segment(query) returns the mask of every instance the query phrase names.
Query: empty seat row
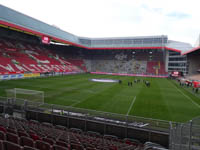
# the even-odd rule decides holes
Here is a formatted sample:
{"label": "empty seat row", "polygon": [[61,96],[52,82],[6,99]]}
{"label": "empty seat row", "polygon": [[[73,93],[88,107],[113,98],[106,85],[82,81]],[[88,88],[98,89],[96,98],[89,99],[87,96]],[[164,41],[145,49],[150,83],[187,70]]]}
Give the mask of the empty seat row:
{"label": "empty seat row", "polygon": [[[40,45],[28,44],[24,42],[20,41],[8,40],[0,39],[0,59],[3,61],[0,61],[0,74],[4,74],[20,72],[22,73],[25,72],[53,72],[51,71],[58,72],[81,72],[86,71],[86,67],[84,67],[84,63],[82,59],[76,60],[70,59],[70,61],[66,59],[62,55],[60,56],[57,54],[53,54],[51,50],[45,48]],[[15,49],[14,51],[12,50]]]}
{"label": "empty seat row", "polygon": [[83,132],[82,130],[74,128],[68,129],[65,127],[57,125],[55,126],[49,123],[39,123],[38,121],[30,120],[30,121],[23,119],[12,118],[8,118],[8,119],[0,117],[0,140],[4,141],[8,141],[21,146],[21,147],[28,146],[33,148],[44,147],[52,149],[55,147],[62,149],[73,149],[82,150],[86,149],[93,150],[107,149],[111,150],[124,149],[124,150],[129,149],[134,149],[142,147],[142,145],[139,141],[128,139],[120,139],[114,136],[108,135],[100,135],[99,133],[88,131],[90,132]]}
{"label": "empty seat row", "polygon": [[47,143],[45,143],[41,141],[37,141],[36,143],[36,146],[35,147],[25,146],[27,145],[23,146],[19,145],[20,144],[13,143],[9,141],[1,141],[0,139],[0,150],[67,150],[69,149],[56,145],[51,146]]}

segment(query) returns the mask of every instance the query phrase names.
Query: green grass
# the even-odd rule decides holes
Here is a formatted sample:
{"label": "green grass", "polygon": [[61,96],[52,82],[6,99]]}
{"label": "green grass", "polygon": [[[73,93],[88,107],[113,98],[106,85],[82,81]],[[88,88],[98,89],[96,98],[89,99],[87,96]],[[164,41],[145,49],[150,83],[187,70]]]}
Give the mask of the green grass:
{"label": "green grass", "polygon": [[[20,80],[0,81],[0,96],[6,96],[5,89],[18,88],[23,88],[27,89],[45,91],[45,101],[46,103],[62,105],[73,106],[73,107],[89,109],[100,111],[116,113],[120,114],[137,116],[156,119],[172,121],[183,122],[187,121],[195,117],[200,115],[200,98],[192,93],[186,89],[182,88],[175,82],[167,79],[149,78],[140,78],[151,81],[151,87],[147,88],[142,82],[137,84],[133,84],[133,87],[128,87],[127,82],[132,81],[136,78],[138,79],[138,77],[116,76],[104,75],[100,75],[82,74],[80,75],[71,75],[60,77],[39,78],[35,79],[24,79]],[[123,82],[121,85],[117,83],[101,83],[89,81],[92,78],[102,78],[119,79]]]}

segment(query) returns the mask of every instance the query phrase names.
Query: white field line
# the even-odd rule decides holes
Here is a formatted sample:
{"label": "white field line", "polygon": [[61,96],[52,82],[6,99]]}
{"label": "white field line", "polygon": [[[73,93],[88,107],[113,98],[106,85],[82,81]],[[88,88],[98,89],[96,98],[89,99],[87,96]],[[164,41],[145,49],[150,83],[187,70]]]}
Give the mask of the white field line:
{"label": "white field line", "polygon": [[71,106],[73,107],[74,106],[87,100],[87,98],[81,101],[78,101],[76,102],[71,105],[68,106]]}
{"label": "white field line", "polygon": [[198,98],[200,98],[200,97],[196,95],[196,94],[191,92],[190,90],[185,87],[183,87],[185,90],[189,92],[193,95]]}
{"label": "white field line", "polygon": [[134,98],[135,99],[133,99],[131,104],[126,115],[129,115],[130,112],[136,99],[136,95]]}
{"label": "white field line", "polygon": [[83,101],[78,101],[76,102],[69,106],[73,106],[72,107],[82,102]]}
{"label": "white field line", "polygon": [[179,89],[172,83],[170,82],[180,93],[188,99],[195,105],[199,108],[200,108],[200,105],[193,101],[190,97],[186,95]]}

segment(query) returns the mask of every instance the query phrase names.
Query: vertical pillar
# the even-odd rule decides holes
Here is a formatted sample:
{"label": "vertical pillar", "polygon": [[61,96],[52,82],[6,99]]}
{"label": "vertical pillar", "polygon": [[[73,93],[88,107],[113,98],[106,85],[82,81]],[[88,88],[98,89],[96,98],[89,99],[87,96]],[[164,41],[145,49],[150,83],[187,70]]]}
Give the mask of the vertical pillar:
{"label": "vertical pillar", "polygon": [[192,143],[192,120],[190,120],[190,124],[189,129],[190,127],[189,132],[189,150],[191,149]]}
{"label": "vertical pillar", "polygon": [[183,124],[181,124],[180,129],[180,141],[179,146],[180,144],[180,150],[182,149],[182,137],[183,139],[182,135],[183,137],[182,132],[183,128]]}

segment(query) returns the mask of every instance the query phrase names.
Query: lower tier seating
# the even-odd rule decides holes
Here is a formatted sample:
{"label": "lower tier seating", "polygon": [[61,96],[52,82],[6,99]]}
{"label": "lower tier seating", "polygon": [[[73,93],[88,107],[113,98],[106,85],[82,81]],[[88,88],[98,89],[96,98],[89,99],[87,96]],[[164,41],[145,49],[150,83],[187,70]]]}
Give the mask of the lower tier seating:
{"label": "lower tier seating", "polygon": [[88,70],[90,70],[93,72],[100,72],[117,73],[122,73],[135,74],[160,75],[164,75],[168,74],[165,71],[165,66],[164,62],[156,61],[141,61],[132,59],[132,60],[125,61],[127,60],[96,60],[84,61],[86,62],[85,65],[87,66]]}
{"label": "lower tier seating", "polygon": [[6,118],[0,117],[0,150],[33,150],[37,149],[44,150],[104,150],[138,150],[143,149],[143,145],[139,141],[130,139],[120,139],[114,136],[110,135],[101,135],[98,133],[89,131],[84,133],[82,130],[74,128],[68,129],[65,127],[57,125],[55,126],[49,123],[40,123],[37,121],[32,120],[30,121],[24,119],[12,118]]}
{"label": "lower tier seating", "polygon": [[35,72],[39,73],[48,72],[82,72],[86,71],[83,60],[79,59],[80,60],[71,60],[65,59],[62,55],[60,56],[57,54],[52,52],[52,50],[50,49],[45,48],[41,45],[28,44],[24,42],[17,42],[13,40],[9,39],[5,40],[4,39],[0,39],[0,74],[9,74],[18,73],[31,72],[35,73]]}
{"label": "lower tier seating", "polygon": [[94,72],[103,72],[116,73],[120,73],[137,74],[145,74],[146,72],[146,67],[147,62],[145,61],[139,61],[131,60],[127,61],[121,60],[92,60],[91,63],[91,70]]}
{"label": "lower tier seating", "polygon": [[43,59],[39,60],[38,57],[36,60],[36,57],[30,57],[33,55],[27,54],[23,54],[19,52],[14,52],[10,53],[3,51],[2,53],[0,50],[0,74],[4,74],[16,72],[40,72],[38,73],[46,72],[52,72],[50,71],[59,72],[81,72],[86,71],[86,68],[83,67],[84,62],[81,60],[73,60],[72,63],[67,60],[62,60],[62,59],[58,57],[58,61],[51,61],[54,59]]}
{"label": "lower tier seating", "polygon": [[167,74],[165,71],[165,66],[164,62],[156,61],[149,61],[147,64],[147,74],[160,75]]}

